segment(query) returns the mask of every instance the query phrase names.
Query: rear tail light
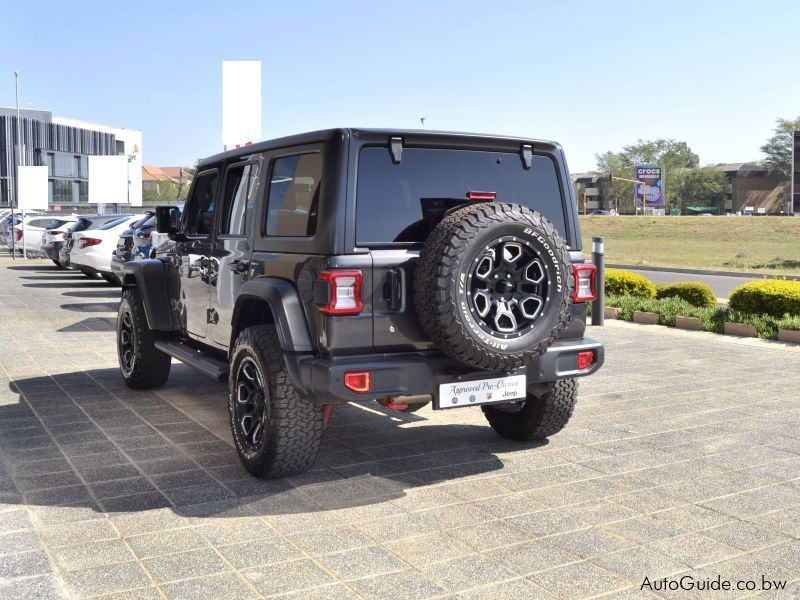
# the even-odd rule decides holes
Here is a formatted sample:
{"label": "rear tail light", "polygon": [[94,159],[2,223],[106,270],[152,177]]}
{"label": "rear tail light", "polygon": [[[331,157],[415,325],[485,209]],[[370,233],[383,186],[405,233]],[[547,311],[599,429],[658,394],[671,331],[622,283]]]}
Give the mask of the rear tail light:
{"label": "rear tail light", "polygon": [[151,232],[143,232],[145,233],[140,233],[138,237],[145,239],[150,239],[151,235]]}
{"label": "rear tail light", "polygon": [[21,240],[23,236],[23,232],[21,229],[17,229],[15,233],[16,239],[16,241],[20,241]]}
{"label": "rear tail light", "polygon": [[100,244],[102,241],[101,239],[93,238],[81,238],[79,248],[82,249]]}
{"label": "rear tail light", "polygon": [[596,266],[589,264],[578,264],[573,266],[574,287],[573,294],[573,302],[585,302],[594,300],[596,297],[596,286],[595,282],[596,272]]}
{"label": "rear tail light", "polygon": [[48,230],[46,233],[50,235],[55,235],[53,236],[60,235],[64,232],[57,230]]}
{"label": "rear tail light", "polygon": [[577,370],[584,370],[590,367],[594,363],[595,359],[595,355],[594,351],[585,351],[577,353]]}
{"label": "rear tail light", "polygon": [[349,315],[358,314],[364,309],[361,294],[363,276],[360,270],[332,270],[330,271],[322,271],[319,275],[320,279],[327,281],[330,289],[327,304],[320,307],[320,311],[325,314],[336,315]]}
{"label": "rear tail light", "polygon": [[344,383],[345,387],[354,392],[361,393],[369,392],[370,388],[370,373],[367,371],[363,372],[347,372],[344,376]]}

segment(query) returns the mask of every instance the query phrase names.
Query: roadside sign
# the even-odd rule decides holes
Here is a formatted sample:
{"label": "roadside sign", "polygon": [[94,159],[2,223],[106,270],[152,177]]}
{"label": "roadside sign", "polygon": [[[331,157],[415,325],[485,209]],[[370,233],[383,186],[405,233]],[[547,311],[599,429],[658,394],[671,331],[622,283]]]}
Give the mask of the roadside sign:
{"label": "roadside sign", "polygon": [[48,205],[48,167],[44,166],[20,166],[18,171],[19,179],[18,185],[19,195],[17,208],[23,211],[30,210],[46,210]]}
{"label": "roadside sign", "polygon": [[664,207],[664,199],[662,177],[662,167],[654,165],[635,165],[633,171],[633,179],[644,182],[641,184],[634,184],[634,202],[636,207],[642,207],[645,187],[647,191],[646,207]]}

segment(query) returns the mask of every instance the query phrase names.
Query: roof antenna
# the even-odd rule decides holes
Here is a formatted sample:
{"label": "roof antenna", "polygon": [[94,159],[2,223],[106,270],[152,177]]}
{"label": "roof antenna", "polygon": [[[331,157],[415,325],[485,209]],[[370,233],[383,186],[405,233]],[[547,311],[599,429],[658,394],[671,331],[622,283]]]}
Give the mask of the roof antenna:
{"label": "roof antenna", "polygon": [[420,120],[422,128],[424,128],[425,124],[426,117],[421,117]]}

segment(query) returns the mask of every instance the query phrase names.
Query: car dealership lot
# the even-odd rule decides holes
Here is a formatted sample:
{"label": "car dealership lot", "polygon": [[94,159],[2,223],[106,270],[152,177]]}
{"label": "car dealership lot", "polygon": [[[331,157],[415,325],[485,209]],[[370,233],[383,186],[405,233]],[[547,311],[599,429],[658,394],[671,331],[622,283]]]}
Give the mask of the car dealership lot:
{"label": "car dealership lot", "polygon": [[120,289],[73,271],[60,271],[45,261],[0,262],[0,597],[83,597],[130,592],[129,597],[234,598],[285,595],[296,598],[567,597],[637,592],[645,578],[681,577],[794,581],[800,578],[800,378],[800,351],[783,345],[611,322],[589,332],[607,344],[607,364],[598,374],[581,382],[581,398],[572,423],[546,445],[509,443],[495,435],[476,408],[398,415],[374,405],[336,407],[314,471],[282,481],[259,481],[245,474],[231,445],[223,387],[178,364],[166,387],[151,393],[126,389],[117,370],[114,324]]}

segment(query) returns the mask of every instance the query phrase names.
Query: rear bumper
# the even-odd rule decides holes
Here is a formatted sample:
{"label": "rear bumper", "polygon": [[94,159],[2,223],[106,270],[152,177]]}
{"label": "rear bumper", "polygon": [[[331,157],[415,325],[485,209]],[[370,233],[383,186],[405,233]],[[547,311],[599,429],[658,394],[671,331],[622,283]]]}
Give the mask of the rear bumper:
{"label": "rear bumper", "polygon": [[47,244],[40,247],[40,250],[49,258],[53,260],[59,260],[59,252],[64,242],[51,242]]}
{"label": "rear bumper", "polygon": [[[510,374],[526,375],[528,384],[553,381],[566,378],[587,376],[597,371],[604,363],[604,346],[596,340],[585,338],[578,340],[564,340],[553,343],[544,354],[527,366],[508,372],[468,370],[446,357],[415,354],[403,355],[372,355],[327,359],[311,357],[306,355],[285,355],[289,370],[296,387],[306,399],[319,403],[354,402],[387,397],[429,395],[435,399],[438,392],[438,386],[443,383],[498,377]],[[343,386],[345,372],[369,371],[371,383],[370,392],[356,393]],[[593,351],[596,359],[587,369],[577,370],[577,352]]]}

